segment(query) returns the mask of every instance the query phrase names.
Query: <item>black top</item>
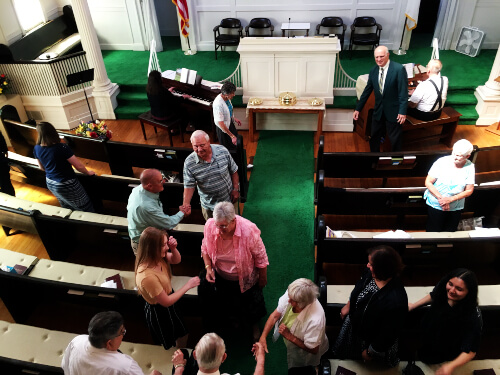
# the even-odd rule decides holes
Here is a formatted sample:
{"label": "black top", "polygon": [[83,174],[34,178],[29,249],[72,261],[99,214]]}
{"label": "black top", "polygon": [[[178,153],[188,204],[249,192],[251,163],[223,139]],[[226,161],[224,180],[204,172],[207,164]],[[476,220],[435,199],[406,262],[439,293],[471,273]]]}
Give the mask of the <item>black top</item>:
{"label": "black top", "polygon": [[394,344],[404,323],[408,309],[408,301],[405,289],[400,279],[396,277],[392,279],[381,289],[374,293],[368,301],[360,304],[356,303],[358,296],[372,279],[371,271],[367,269],[355,286],[350,297],[350,311],[349,313],[353,328],[353,333],[357,335],[371,346],[376,352],[385,352]]}
{"label": "black top", "polygon": [[3,135],[1,131],[0,133],[0,162],[2,162],[6,161],[8,149],[4,136]]}
{"label": "black top", "polygon": [[151,95],[147,94],[151,109],[151,113],[154,118],[159,120],[166,119],[174,113],[177,102],[177,98],[165,88],[163,87],[158,95]]}
{"label": "black top", "polygon": [[[423,362],[430,363],[439,363],[452,360],[459,356],[463,352],[467,353],[472,352],[477,352],[479,348],[482,325],[482,318],[481,313],[478,307],[466,310],[462,308],[459,303],[452,307],[448,305],[447,297],[442,300],[433,300],[430,309],[423,319],[421,328],[422,340],[423,345],[419,353],[419,357]],[[444,280],[441,280],[431,294],[433,298],[436,290]]]}

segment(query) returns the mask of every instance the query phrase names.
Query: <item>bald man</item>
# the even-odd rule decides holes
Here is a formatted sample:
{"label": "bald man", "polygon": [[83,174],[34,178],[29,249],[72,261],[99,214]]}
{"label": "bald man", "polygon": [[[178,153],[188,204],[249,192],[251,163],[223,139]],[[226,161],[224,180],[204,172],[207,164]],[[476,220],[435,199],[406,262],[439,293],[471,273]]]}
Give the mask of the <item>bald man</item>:
{"label": "bald man", "polygon": [[411,116],[424,121],[431,121],[440,117],[447,97],[448,83],[448,78],[440,75],[442,64],[440,60],[434,59],[428,63],[427,67],[428,79],[420,83],[413,92],[408,102],[408,114]]}
{"label": "bald man", "polygon": [[385,46],[380,46],[375,49],[374,56],[376,64],[370,71],[367,84],[359,100],[353,115],[353,120],[358,120],[359,113],[362,109],[371,93],[374,92],[375,98],[375,105],[372,117],[370,144],[370,151],[379,153],[381,140],[387,132],[391,145],[392,151],[400,151],[402,148],[402,125],[406,121],[408,90],[407,92],[408,80],[406,70],[401,64],[390,61],[389,56],[389,49]]}
{"label": "bald man", "polygon": [[151,226],[156,228],[169,230],[174,228],[185,216],[190,214],[190,208],[186,208],[179,207],[180,211],[173,216],[169,216],[164,213],[162,204],[159,198],[159,193],[164,189],[163,185],[165,180],[160,171],[155,169],[146,169],[141,174],[140,178],[141,184],[133,189],[128,201],[127,210],[128,230],[132,248],[135,254],[137,254],[137,249],[140,236],[145,228]]}

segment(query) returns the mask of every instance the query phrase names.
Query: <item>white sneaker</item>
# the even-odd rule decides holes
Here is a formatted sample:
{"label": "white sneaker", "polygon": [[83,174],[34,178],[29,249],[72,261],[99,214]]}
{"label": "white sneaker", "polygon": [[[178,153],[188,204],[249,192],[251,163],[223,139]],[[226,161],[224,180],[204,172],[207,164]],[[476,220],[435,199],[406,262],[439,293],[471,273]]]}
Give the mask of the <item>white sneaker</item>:
{"label": "white sneaker", "polygon": [[247,166],[247,170],[248,168],[250,170],[251,168],[252,170],[254,165],[252,164],[248,164]]}

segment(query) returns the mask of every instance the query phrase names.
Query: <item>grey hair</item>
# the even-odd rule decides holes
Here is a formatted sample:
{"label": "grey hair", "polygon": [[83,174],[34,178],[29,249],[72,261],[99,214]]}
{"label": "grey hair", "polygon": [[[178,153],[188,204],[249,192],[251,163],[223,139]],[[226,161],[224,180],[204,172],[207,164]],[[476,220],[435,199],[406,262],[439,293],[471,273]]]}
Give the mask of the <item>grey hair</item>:
{"label": "grey hair", "polygon": [[429,61],[428,65],[429,71],[436,74],[440,72],[442,68],[442,64],[440,60],[436,59],[433,59]]}
{"label": "grey hair", "polygon": [[233,83],[229,81],[225,81],[222,86],[221,88],[221,92],[223,95],[227,95],[235,92],[236,91],[236,87]]}
{"label": "grey hair", "polygon": [[196,360],[199,367],[208,370],[214,370],[219,368],[222,362],[223,357],[226,350],[224,341],[221,337],[214,333],[207,333],[200,339],[195,348],[196,354]]}
{"label": "grey hair", "polygon": [[191,143],[192,143],[194,139],[202,136],[206,138],[204,139],[209,142],[210,138],[208,134],[205,131],[201,130],[195,130],[192,134],[190,138]]}
{"label": "grey hair", "polygon": [[453,152],[459,155],[467,156],[471,154],[473,150],[473,146],[469,141],[465,139],[462,139],[458,141],[453,145]]}
{"label": "grey hair", "polygon": [[108,311],[104,312],[101,312],[95,315],[91,320],[88,327],[89,339],[90,344],[96,348],[105,348],[108,341],[118,336],[120,328],[124,323],[123,317],[120,313],[113,311]]}
{"label": "grey hair", "polygon": [[386,46],[381,45],[377,47],[374,52],[374,54],[376,50],[379,49],[379,48],[384,50],[385,52],[385,54],[389,54],[389,50],[387,46]]}
{"label": "grey hair", "polygon": [[288,295],[292,300],[296,302],[301,309],[314,302],[314,300],[318,298],[319,294],[319,287],[312,281],[308,279],[304,278],[300,278],[291,283],[288,287]]}
{"label": "grey hair", "polygon": [[232,221],[235,217],[235,211],[234,206],[232,203],[228,202],[220,202],[216,204],[216,205],[213,212],[213,217],[216,223],[217,222],[221,222],[225,220],[229,221],[228,222]]}

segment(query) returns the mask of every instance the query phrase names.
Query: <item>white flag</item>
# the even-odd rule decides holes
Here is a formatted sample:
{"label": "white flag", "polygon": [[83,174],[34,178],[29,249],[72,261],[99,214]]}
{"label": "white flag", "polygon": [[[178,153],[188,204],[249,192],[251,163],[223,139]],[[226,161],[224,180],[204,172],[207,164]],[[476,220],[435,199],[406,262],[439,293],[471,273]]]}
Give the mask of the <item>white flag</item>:
{"label": "white flag", "polygon": [[408,31],[410,31],[417,27],[418,15],[419,14],[420,0],[408,0],[407,7],[405,14],[405,16],[407,19],[406,27]]}

